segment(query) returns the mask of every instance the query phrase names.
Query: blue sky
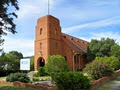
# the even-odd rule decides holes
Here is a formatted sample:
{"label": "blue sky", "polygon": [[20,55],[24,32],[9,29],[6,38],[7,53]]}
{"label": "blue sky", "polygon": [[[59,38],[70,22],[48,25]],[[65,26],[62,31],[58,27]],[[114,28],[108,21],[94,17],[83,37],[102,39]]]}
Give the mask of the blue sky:
{"label": "blue sky", "polygon": [[[99,39],[103,37],[107,38],[108,37],[116,40],[116,42],[120,44],[120,0],[50,0],[50,14],[56,17],[60,20],[60,24],[62,28],[62,32],[72,35],[85,40],[89,41],[92,39]],[[18,18],[19,19],[15,19],[15,24],[16,22],[17,27],[16,29],[18,33],[14,35],[10,34],[7,36],[2,37],[5,39],[5,43],[3,46],[5,52],[8,52],[14,50],[18,51],[23,53],[24,56],[29,56],[34,55],[34,48],[35,28],[37,19],[45,15],[47,15],[47,0],[18,0],[19,2],[20,9],[18,12],[17,10]],[[9,9],[12,10],[12,9],[13,8]]]}

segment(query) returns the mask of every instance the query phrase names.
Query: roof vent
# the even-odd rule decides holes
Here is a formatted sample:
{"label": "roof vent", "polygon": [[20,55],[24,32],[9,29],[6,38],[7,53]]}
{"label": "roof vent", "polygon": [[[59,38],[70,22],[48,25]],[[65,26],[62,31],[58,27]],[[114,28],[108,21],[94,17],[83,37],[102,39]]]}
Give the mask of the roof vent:
{"label": "roof vent", "polygon": [[66,38],[66,36],[63,37]]}

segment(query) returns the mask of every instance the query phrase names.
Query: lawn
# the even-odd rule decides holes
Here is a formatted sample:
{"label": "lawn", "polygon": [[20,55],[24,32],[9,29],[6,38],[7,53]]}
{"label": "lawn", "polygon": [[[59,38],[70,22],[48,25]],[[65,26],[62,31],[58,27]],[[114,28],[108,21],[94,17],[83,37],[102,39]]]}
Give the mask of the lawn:
{"label": "lawn", "polygon": [[96,90],[108,90],[109,87],[114,84],[116,80],[120,80],[120,75],[118,76],[112,80],[108,82],[103,84],[95,89]]}
{"label": "lawn", "polygon": [[[28,87],[26,88],[26,87],[18,87],[18,86],[8,86],[8,85],[2,85],[2,84],[0,84],[0,90],[38,90],[38,89],[35,89],[35,88],[28,88]],[[39,90],[40,90],[40,89]],[[42,90],[42,89],[41,90]]]}
{"label": "lawn", "polygon": [[6,80],[6,77],[0,77],[0,80]]}

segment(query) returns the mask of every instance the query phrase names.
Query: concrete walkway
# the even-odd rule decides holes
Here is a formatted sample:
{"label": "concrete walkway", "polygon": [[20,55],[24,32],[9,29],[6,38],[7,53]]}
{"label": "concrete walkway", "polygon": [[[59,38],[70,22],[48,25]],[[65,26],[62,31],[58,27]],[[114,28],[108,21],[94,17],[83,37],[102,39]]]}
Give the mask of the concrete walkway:
{"label": "concrete walkway", "polygon": [[107,89],[110,90],[120,90],[120,80],[115,80],[113,85],[112,85]]}

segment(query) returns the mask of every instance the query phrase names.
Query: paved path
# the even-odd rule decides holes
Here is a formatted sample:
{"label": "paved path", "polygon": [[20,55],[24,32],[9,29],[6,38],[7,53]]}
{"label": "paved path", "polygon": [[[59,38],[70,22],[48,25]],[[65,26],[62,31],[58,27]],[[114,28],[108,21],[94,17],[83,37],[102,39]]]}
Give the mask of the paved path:
{"label": "paved path", "polygon": [[112,85],[107,89],[110,90],[120,90],[120,80],[115,80],[113,85]]}

